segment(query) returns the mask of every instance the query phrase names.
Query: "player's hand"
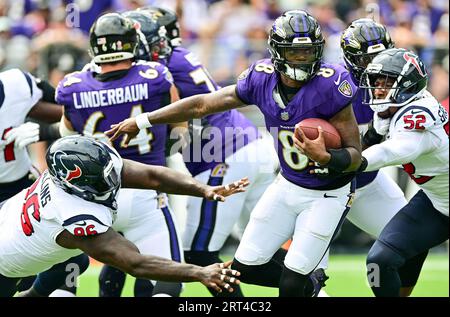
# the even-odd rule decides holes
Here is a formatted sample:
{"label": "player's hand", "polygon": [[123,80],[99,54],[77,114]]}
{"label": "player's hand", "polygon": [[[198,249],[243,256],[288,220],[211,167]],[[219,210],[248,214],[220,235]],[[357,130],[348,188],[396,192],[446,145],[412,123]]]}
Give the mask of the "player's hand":
{"label": "player's hand", "polygon": [[313,161],[317,162],[322,165],[326,165],[329,161],[331,156],[326,150],[322,127],[318,126],[318,137],[313,140],[307,138],[300,126],[296,125],[295,128],[295,132],[293,138],[294,142],[294,146],[303,154]]}
{"label": "player's hand", "polygon": [[28,145],[37,142],[39,139],[39,131],[40,125],[36,123],[30,122],[26,122],[17,127],[12,129],[5,134],[5,144],[9,144],[13,142],[16,148],[22,149]]}
{"label": "player's hand", "polygon": [[229,261],[224,263],[218,263],[204,267],[203,266],[200,272],[199,281],[204,285],[209,288],[211,288],[220,293],[224,290],[231,292],[234,290],[231,284],[239,285],[240,281],[236,277],[240,276],[240,272],[233,270],[229,268],[233,261]]}
{"label": "player's hand", "polygon": [[111,125],[111,129],[107,131],[105,131],[105,135],[112,135],[109,140],[112,142],[118,138],[119,136],[124,135],[124,140],[122,144],[125,147],[127,147],[131,139],[133,139],[138,134],[140,130],[137,125],[136,123],[136,119],[134,118],[128,118],[121,122],[120,123]]}
{"label": "player's hand", "polygon": [[208,186],[205,192],[205,198],[209,200],[224,202],[226,197],[238,193],[245,192],[245,187],[247,187],[250,183],[247,177],[241,179],[230,184],[225,185],[221,186],[213,186],[215,187]]}

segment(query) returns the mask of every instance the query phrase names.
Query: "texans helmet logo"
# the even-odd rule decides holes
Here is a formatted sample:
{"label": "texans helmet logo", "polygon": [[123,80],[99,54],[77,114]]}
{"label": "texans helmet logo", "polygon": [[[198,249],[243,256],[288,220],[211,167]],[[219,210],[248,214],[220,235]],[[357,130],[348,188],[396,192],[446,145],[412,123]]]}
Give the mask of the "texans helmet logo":
{"label": "texans helmet logo", "polygon": [[80,167],[78,165],[74,164],[73,163],[73,168],[71,168],[67,167],[64,163],[64,161],[69,161],[68,156],[67,154],[61,151],[56,151],[53,157],[53,162],[52,164],[54,169],[60,178],[64,179],[69,182],[74,179],[78,178],[82,175],[82,171]]}
{"label": "texans helmet logo", "polygon": [[408,63],[408,61],[418,70],[419,74],[423,77],[427,76],[426,75],[422,70],[420,66],[416,56],[412,55],[409,53],[404,53],[403,57]]}

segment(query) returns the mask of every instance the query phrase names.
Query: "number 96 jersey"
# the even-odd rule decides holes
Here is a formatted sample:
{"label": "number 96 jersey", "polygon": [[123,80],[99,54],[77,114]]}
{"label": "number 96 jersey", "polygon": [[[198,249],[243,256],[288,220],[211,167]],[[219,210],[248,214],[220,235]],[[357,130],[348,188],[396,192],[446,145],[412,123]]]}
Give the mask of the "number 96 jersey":
{"label": "number 96 jersey", "polygon": [[[170,88],[173,83],[172,76],[166,67],[156,62],[140,62],[134,64],[122,78],[105,81],[100,81],[95,78],[95,72],[89,71],[72,73],[66,76],[58,85],[56,95],[56,101],[64,106],[65,115],[78,133],[94,137],[105,142],[110,142],[103,132],[110,129],[110,126],[131,117],[158,109],[170,103]],[[161,124],[145,129],[141,129],[137,136],[131,140],[127,148],[124,147],[122,138],[114,142],[114,146],[122,157],[147,164],[158,165],[165,165],[165,146],[167,135],[167,124]]]}
{"label": "number 96 jersey", "polygon": [[278,91],[278,86],[280,81],[279,74],[275,70],[269,59],[258,61],[240,75],[238,79],[236,91],[240,99],[247,104],[254,104],[259,107],[264,116],[267,130],[271,133],[278,155],[281,167],[281,174],[289,181],[304,188],[315,189],[333,189],[341,187],[350,182],[353,176],[342,176],[334,178],[321,179],[314,175],[309,173],[309,159],[294,147],[293,139],[294,129],[296,124],[306,118],[319,118],[328,120],[344,108],[350,104],[356,93],[357,89],[353,83],[347,70],[339,65],[322,63],[319,72],[299,90],[289,103],[285,103]]}

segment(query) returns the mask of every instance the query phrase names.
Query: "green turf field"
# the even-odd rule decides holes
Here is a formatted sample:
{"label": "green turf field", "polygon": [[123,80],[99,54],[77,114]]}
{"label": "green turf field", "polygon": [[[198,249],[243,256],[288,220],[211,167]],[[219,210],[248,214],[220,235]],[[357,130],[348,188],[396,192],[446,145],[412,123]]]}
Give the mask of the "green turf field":
{"label": "green turf field", "polygon": [[[366,283],[365,270],[365,255],[335,255],[330,257],[329,269],[326,271],[330,278],[327,283],[325,290],[330,296],[349,297],[362,297],[373,296]],[[417,285],[412,295],[423,297],[449,297],[449,259],[447,254],[433,254],[428,256],[423,268]],[[92,266],[80,277],[78,295],[89,297],[98,295],[98,285],[97,280],[100,267]],[[242,288],[246,297],[272,297],[277,296],[278,292],[275,288],[268,288],[242,284]],[[182,294],[183,297],[199,297],[210,296],[207,290],[199,283],[186,283],[185,288]],[[132,296],[133,282],[133,278],[128,275],[122,296]]]}

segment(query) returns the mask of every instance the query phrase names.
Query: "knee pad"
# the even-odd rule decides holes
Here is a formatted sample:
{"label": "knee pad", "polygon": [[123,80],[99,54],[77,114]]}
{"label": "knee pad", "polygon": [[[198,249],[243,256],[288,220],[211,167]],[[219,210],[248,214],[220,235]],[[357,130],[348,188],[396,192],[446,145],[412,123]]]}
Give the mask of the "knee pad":
{"label": "knee pad", "polygon": [[400,267],[405,264],[405,258],[399,253],[395,251],[390,247],[377,240],[371,248],[369,252],[367,257],[366,264],[368,269],[372,269],[374,264],[381,270],[396,270]]}
{"label": "knee pad", "polygon": [[108,265],[104,265],[99,276],[99,297],[120,297],[125,282],[126,274],[119,270],[115,268]]}
{"label": "knee pad", "polygon": [[204,251],[186,251],[184,252],[185,262],[201,266],[207,266],[215,263],[219,263],[223,261],[219,258],[219,251],[212,252]]}

